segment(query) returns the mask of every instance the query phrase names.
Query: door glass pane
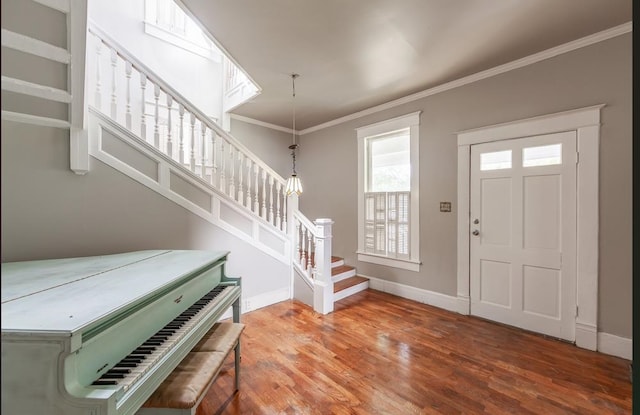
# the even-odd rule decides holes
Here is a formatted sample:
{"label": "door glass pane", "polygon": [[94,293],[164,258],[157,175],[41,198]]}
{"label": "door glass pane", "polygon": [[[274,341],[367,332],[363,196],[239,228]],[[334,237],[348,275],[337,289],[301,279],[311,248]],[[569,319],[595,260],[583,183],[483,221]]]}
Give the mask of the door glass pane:
{"label": "door glass pane", "polygon": [[523,167],[544,166],[562,164],[562,144],[558,143],[559,144],[525,148],[523,150]]}
{"label": "door glass pane", "polygon": [[512,167],[512,152],[513,151],[509,150],[495,152],[483,153],[480,154],[480,170],[484,171],[491,170],[504,169],[508,169]]}

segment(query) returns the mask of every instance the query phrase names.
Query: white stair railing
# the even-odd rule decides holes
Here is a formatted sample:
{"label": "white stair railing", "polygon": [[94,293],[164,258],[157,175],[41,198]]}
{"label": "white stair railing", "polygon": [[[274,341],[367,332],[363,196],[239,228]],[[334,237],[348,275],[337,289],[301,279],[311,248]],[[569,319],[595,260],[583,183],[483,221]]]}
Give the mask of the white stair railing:
{"label": "white stair railing", "polygon": [[260,217],[282,232],[287,233],[287,197],[285,193],[285,180],[247,148],[224,130],[209,116],[205,114],[131,55],[115,41],[94,25],[90,25],[87,44],[89,49],[89,87],[93,100],[89,104],[104,113],[156,149],[182,165],[198,178],[219,192],[225,194],[243,208]]}

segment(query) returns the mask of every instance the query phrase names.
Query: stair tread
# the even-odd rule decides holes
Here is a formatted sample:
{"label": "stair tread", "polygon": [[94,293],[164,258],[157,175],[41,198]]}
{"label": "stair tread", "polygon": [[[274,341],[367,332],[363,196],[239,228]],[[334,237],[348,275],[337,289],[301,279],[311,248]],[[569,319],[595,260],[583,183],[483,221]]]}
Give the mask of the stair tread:
{"label": "stair tread", "polygon": [[342,266],[333,267],[332,270],[332,276],[334,276],[350,271],[355,270],[355,267],[346,265],[340,265]]}
{"label": "stair tread", "polygon": [[361,276],[355,275],[357,276],[350,277],[335,283],[334,286],[334,293],[338,292],[359,284],[363,282],[369,281],[369,279]]}

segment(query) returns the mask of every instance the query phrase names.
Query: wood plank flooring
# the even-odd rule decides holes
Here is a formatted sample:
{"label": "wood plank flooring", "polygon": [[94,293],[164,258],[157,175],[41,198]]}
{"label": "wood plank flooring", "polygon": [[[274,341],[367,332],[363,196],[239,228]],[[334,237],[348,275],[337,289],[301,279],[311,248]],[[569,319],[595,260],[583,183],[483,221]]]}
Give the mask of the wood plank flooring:
{"label": "wood plank flooring", "polygon": [[631,384],[629,380],[629,361],[577,348],[570,344],[472,317],[456,314],[373,290],[367,290],[340,301],[332,314],[323,317],[298,301],[287,301],[245,314],[241,317],[246,326],[242,339],[242,366],[239,393],[233,394],[233,359],[229,358],[197,411],[197,415],[230,414],[303,414],[558,414],[631,414]]}

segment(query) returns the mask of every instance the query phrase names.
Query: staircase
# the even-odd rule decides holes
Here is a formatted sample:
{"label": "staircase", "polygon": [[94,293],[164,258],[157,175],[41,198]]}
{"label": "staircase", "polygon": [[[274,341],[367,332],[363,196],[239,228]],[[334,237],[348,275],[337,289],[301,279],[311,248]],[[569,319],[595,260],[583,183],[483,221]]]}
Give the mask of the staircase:
{"label": "staircase", "polygon": [[297,196],[285,194],[285,180],[224,129],[185,98],[93,23],[89,28],[87,64],[89,100],[89,150],[91,155],[179,204],[185,208],[253,245],[282,262],[293,267],[292,278],[302,278],[313,292],[313,301],[306,302],[319,313],[326,314],[332,311],[334,302],[368,288],[368,280],[355,274],[355,268],[344,265],[344,260],[331,257],[331,219],[319,219],[313,223],[299,211]]}

